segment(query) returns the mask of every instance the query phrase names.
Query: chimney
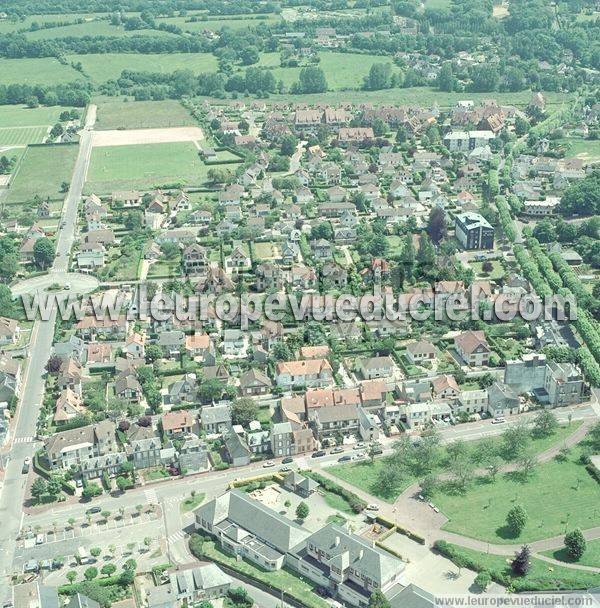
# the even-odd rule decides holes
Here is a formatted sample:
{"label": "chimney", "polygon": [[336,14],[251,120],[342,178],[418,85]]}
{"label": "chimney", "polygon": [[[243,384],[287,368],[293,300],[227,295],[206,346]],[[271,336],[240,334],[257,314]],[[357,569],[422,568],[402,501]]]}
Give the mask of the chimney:
{"label": "chimney", "polygon": [[335,547],[339,546],[340,542],[340,538],[341,537],[337,536],[335,538]]}

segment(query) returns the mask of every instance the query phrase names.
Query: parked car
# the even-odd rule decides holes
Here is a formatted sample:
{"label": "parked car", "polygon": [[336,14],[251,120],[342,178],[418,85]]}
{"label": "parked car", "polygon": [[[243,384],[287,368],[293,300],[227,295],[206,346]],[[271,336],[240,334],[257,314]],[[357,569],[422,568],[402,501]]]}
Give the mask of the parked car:
{"label": "parked car", "polygon": [[334,447],[331,451],[331,454],[338,454],[344,452],[344,447],[340,446],[336,446],[338,447]]}
{"label": "parked car", "polygon": [[507,420],[503,417],[497,417],[492,420],[492,424],[499,424],[507,422],[505,421]]}
{"label": "parked car", "polygon": [[276,464],[272,461],[267,461],[262,464],[263,468],[269,468],[274,466]]}
{"label": "parked car", "polygon": [[282,459],[282,464],[289,464],[294,462],[293,458],[291,457],[287,457]]}
{"label": "parked car", "polygon": [[313,452],[311,456],[312,458],[316,458],[325,456],[326,454],[325,450],[318,450],[314,452]]}
{"label": "parked car", "polygon": [[348,455],[342,455],[338,460],[338,462],[345,462],[350,461],[352,460],[352,456]]}
{"label": "parked car", "polygon": [[366,510],[371,511],[378,511],[380,506],[374,503],[371,503],[366,506]]}
{"label": "parked car", "polygon": [[102,510],[100,506],[93,506],[95,507],[90,507],[90,508],[86,510],[86,514],[91,514],[100,513]]}
{"label": "parked car", "polygon": [[357,442],[353,447],[354,450],[360,450],[365,448],[366,446],[367,445],[363,442]]}
{"label": "parked car", "polygon": [[27,474],[29,472],[31,461],[30,457],[26,457],[23,462],[22,468],[22,472],[23,474]]}

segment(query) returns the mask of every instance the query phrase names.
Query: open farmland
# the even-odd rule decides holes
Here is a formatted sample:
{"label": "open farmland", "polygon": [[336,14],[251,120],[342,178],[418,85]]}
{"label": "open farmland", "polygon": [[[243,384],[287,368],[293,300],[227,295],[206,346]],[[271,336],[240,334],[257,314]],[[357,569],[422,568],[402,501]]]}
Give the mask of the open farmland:
{"label": "open farmland", "polygon": [[[109,193],[114,190],[134,188],[139,189],[148,189],[166,184],[202,185],[206,180],[209,167],[200,160],[196,146],[191,142],[177,142],[156,144],[115,146],[96,148],[93,151],[87,178],[86,191],[101,194]],[[231,168],[236,165],[226,165]]]}
{"label": "open farmland", "polygon": [[193,126],[196,122],[189,112],[176,100],[127,102],[112,98],[98,98],[93,100],[97,107],[97,120],[95,130],[130,129]]}
{"label": "open farmland", "polygon": [[163,18],[156,20],[160,23],[165,23],[171,25],[176,25],[185,31],[194,32],[200,32],[204,30],[218,31],[225,27],[237,30],[252,27],[256,27],[261,24],[269,24],[280,23],[282,20],[280,16],[276,14],[266,14],[262,15],[237,15],[232,18],[211,18],[204,16],[194,21],[190,20],[192,17],[185,17]]}
{"label": "open farmland", "polygon": [[42,143],[48,131],[48,128],[44,126],[39,126],[37,127],[18,127],[0,128],[0,147],[7,146],[23,146],[36,143]]}
{"label": "open farmland", "polygon": [[190,70],[195,73],[217,71],[217,60],[214,55],[206,53],[151,54],[129,54],[107,53],[105,54],[71,55],[68,57],[69,61],[81,62],[85,73],[95,82],[104,82],[111,79],[119,78],[123,70],[144,71],[163,73],[170,73],[177,70]]}
{"label": "open farmland", "polygon": [[28,147],[13,179],[11,187],[8,192],[6,204],[19,204],[30,200],[37,195],[43,198],[62,199],[64,195],[60,191],[62,182],[70,182],[75,161],[78,151],[78,145],[65,144],[61,145],[33,146]]}
{"label": "open farmland", "polygon": [[45,58],[38,58],[0,59],[0,82],[7,85],[21,83],[45,85],[52,85],[71,82],[83,78],[81,74],[68,65],[64,65],[54,58],[49,57]]}
{"label": "open farmland", "polygon": [[[435,103],[441,108],[450,108],[460,101],[467,98],[477,103],[487,99],[493,99],[502,105],[508,104],[523,107],[529,103],[531,96],[530,91],[480,93],[470,92],[466,94],[462,92],[440,92],[432,87],[413,87],[409,88],[394,88],[375,91],[354,90],[342,91],[331,91],[315,94],[305,94],[300,97],[292,94],[272,95],[265,103],[276,103],[284,101],[290,103],[297,103],[299,99],[308,104],[329,104],[334,105],[347,102],[357,104],[364,103],[406,105],[415,105],[428,107]],[[550,92],[544,92],[548,107],[563,105],[566,99],[572,99],[573,94]],[[299,68],[279,68],[291,70]]]}
{"label": "open farmland", "polygon": [[[99,36],[115,37],[124,36],[143,35],[144,31],[134,30],[125,30],[123,26],[116,26],[111,24],[105,20],[92,20],[82,23],[77,23],[51,28],[41,29],[25,33],[28,40],[47,40],[68,37]],[[151,36],[174,36],[177,34],[156,30],[151,31]],[[150,35],[150,31],[145,34]]]}

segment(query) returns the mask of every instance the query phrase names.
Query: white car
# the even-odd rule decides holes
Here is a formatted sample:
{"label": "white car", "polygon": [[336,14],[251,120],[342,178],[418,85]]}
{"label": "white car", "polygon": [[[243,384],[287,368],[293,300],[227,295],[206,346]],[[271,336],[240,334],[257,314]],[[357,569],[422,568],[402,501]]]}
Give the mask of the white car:
{"label": "white car", "polygon": [[360,450],[365,448],[366,446],[367,445],[363,442],[358,442],[360,443],[356,443],[353,447],[354,450]]}
{"label": "white car", "polygon": [[492,420],[492,424],[499,424],[507,422],[505,421],[507,420],[503,417],[497,417]]}
{"label": "white car", "polygon": [[380,506],[374,503],[371,503],[367,505],[366,510],[371,511],[378,511]]}
{"label": "white car", "polygon": [[267,461],[262,464],[263,468],[267,468],[275,466],[275,463],[272,461]]}

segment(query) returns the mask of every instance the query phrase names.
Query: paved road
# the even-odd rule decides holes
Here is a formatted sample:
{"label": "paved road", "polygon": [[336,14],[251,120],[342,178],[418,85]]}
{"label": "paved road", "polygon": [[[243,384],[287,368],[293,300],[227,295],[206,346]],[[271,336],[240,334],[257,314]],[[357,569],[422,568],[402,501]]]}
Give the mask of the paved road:
{"label": "paved road", "polygon": [[[4,483],[0,497],[0,519],[2,523],[0,531],[0,598],[7,596],[10,590],[6,576],[12,572],[12,565],[15,552],[15,540],[19,532],[23,515],[22,506],[25,496],[26,478],[21,471],[23,460],[26,456],[33,457],[37,444],[32,438],[36,435],[37,423],[44,393],[44,367],[51,353],[56,310],[48,321],[36,321],[33,327],[31,338],[30,356],[24,373],[22,389],[15,420],[13,445],[9,455],[9,461],[5,471]],[[68,271],[68,256],[74,240],[78,204],[81,199],[82,192],[91,153],[91,136],[90,132],[95,120],[95,108],[92,107],[81,135],[78,157],[76,161],[70,188],[63,207],[63,220],[66,226],[59,228],[56,250],[58,254],[49,275],[63,276]]]}

